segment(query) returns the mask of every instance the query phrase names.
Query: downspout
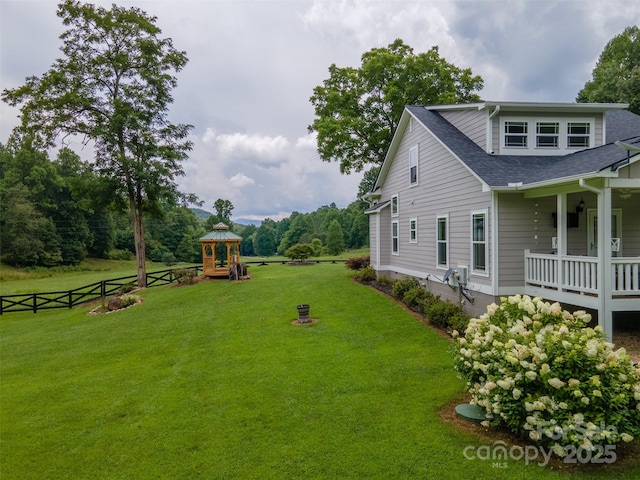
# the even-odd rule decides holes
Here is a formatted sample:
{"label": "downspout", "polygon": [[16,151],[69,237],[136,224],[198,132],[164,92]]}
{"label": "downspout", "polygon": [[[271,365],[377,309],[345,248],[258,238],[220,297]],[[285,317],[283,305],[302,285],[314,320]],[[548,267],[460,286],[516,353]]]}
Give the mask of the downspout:
{"label": "downspout", "polygon": [[487,129],[487,153],[493,154],[493,145],[492,124],[492,120],[500,111],[500,105],[497,105],[493,112],[488,116]]}

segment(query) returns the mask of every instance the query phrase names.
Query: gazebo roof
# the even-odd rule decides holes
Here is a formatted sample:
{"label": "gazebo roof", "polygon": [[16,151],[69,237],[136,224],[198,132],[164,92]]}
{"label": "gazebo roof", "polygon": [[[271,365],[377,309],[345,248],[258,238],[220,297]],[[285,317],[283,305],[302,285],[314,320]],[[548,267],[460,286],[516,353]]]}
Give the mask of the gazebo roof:
{"label": "gazebo roof", "polygon": [[218,241],[239,242],[243,238],[229,231],[229,227],[223,223],[219,223],[214,226],[214,230],[199,239],[200,242],[207,241]]}

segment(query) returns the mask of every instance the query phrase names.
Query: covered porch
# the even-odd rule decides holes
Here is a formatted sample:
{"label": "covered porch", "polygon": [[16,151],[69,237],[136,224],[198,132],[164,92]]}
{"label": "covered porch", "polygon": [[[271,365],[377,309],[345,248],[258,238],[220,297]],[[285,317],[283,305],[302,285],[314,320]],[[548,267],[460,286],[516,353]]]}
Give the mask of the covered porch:
{"label": "covered porch", "polygon": [[[613,337],[613,312],[640,312],[640,200],[640,179],[628,178],[624,179],[601,177],[588,180],[581,178],[570,184],[555,187],[555,211],[566,213],[562,215],[554,215],[554,227],[547,251],[524,250],[524,267],[525,293],[532,296],[540,296],[549,300],[598,311],[598,322],[603,328],[608,339]],[[528,192],[530,198],[548,197],[552,189],[546,189]]]}

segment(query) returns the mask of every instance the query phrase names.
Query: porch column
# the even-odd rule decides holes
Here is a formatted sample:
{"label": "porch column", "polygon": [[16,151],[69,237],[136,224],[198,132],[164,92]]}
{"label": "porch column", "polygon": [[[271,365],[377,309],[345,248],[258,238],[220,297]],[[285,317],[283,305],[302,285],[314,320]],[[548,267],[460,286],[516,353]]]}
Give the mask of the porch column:
{"label": "porch column", "polygon": [[567,209],[567,197],[566,193],[561,193],[557,195],[557,212],[556,216],[557,220],[557,250],[557,277],[558,291],[562,293],[564,282],[564,266],[563,261],[567,251],[567,217],[566,213]]}
{"label": "porch column", "polygon": [[612,211],[612,206],[611,189],[607,183],[598,196],[598,209],[597,213],[598,223],[598,261],[599,323],[603,328],[608,342],[613,340],[613,326],[611,305],[612,295],[612,258],[611,253]]}

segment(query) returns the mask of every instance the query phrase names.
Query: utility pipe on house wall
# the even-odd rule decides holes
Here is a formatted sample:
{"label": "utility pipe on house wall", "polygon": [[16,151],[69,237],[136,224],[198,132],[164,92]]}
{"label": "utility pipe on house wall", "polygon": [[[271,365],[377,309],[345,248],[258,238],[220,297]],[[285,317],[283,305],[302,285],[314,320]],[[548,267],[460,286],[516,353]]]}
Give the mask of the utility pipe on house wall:
{"label": "utility pipe on house wall", "polygon": [[487,153],[493,154],[493,140],[492,119],[500,112],[500,105],[497,105],[495,109],[490,113],[488,117],[487,128]]}

